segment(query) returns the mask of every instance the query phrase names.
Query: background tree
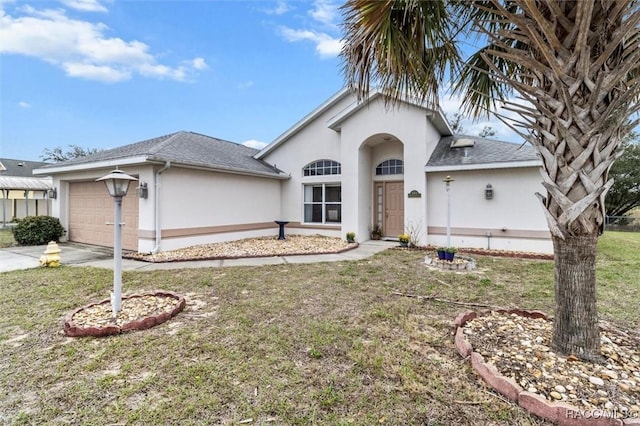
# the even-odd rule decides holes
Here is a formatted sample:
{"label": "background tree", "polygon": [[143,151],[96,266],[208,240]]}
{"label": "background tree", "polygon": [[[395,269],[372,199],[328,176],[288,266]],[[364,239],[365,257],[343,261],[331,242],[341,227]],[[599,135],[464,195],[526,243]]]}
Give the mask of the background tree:
{"label": "background tree", "polygon": [[449,123],[454,134],[463,134],[464,132],[464,128],[462,125],[463,115],[459,113],[454,113],[451,117],[447,116],[446,117],[449,122]]}
{"label": "background tree", "polygon": [[483,130],[478,135],[484,138],[490,138],[494,136],[495,136],[496,133],[491,126],[484,126]]}
{"label": "background tree", "polygon": [[[345,42],[342,52],[346,80],[362,98],[368,95],[371,82],[382,87],[389,99],[397,101],[407,94],[420,97],[427,106],[436,107],[439,99],[438,87],[447,75],[456,84],[455,91],[463,100],[463,111],[474,117],[496,116],[534,146],[542,160],[543,185],[547,194],[536,194],[541,200],[552,237],[555,256],[555,313],[552,346],[557,353],[575,355],[586,360],[600,360],[600,339],[597,313],[595,264],[597,240],[604,227],[604,196],[613,183],[607,173],[619,153],[620,141],[639,121],[629,119],[639,111],[640,79],[640,6],[637,0],[564,1],[550,0],[485,0],[481,1],[447,0],[348,0],[343,8],[345,20]],[[461,39],[477,41],[483,45],[463,62],[457,46]],[[498,112],[497,104],[517,117],[513,122]],[[512,102],[514,93],[521,99]]]}
{"label": "background tree", "polygon": [[[465,129],[462,125],[462,121],[465,117],[460,113],[455,113],[450,117],[445,114],[448,121],[454,134],[464,134]],[[496,133],[491,126],[484,126],[483,130],[478,134],[480,137],[487,138],[495,136]]]}
{"label": "background tree", "polygon": [[70,144],[65,152],[61,147],[56,147],[52,149],[45,148],[42,155],[40,156],[43,161],[48,161],[56,163],[65,161],[85,156],[96,153],[102,150],[95,148],[85,148],[72,144]]}
{"label": "background tree", "polygon": [[605,199],[606,213],[607,216],[623,216],[633,209],[640,206],[640,146],[638,143],[639,135],[633,131],[624,143],[624,151],[620,158],[614,163],[610,171],[610,175],[614,180],[614,184],[608,192]]}

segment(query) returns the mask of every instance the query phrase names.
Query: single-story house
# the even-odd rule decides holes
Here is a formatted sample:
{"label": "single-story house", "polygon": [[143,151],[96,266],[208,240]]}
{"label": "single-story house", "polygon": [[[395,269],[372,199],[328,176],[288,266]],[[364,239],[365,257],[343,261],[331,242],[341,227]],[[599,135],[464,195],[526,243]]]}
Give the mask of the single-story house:
{"label": "single-story house", "polygon": [[[286,232],[300,234],[321,234],[343,238],[347,232],[355,232],[358,241],[368,240],[373,227],[380,226],[384,237],[396,239],[400,233],[409,233],[422,245],[445,245],[448,228],[452,246],[543,252],[552,252],[552,244],[542,208],[534,194],[543,191],[539,170],[541,163],[532,147],[469,136],[455,135],[442,112],[430,109],[415,100],[407,99],[394,106],[387,105],[380,92],[373,92],[367,101],[358,101],[353,93],[345,89],[333,96],[260,151],[201,134],[183,131],[101,152],[39,169],[34,173],[51,175],[58,195],[53,204],[53,215],[59,217],[66,229],[70,240],[111,246],[113,228],[104,224],[113,221],[113,204],[103,184],[95,180],[116,168],[140,179],[124,199],[124,228],[123,247],[141,252],[163,251],[199,244],[256,236],[277,235],[275,220],[288,221]],[[448,175],[454,180],[448,185],[443,182]]]}
{"label": "single-story house", "polygon": [[51,210],[50,196],[54,194],[48,190],[52,188],[52,179],[48,177],[34,177],[32,173],[34,169],[43,167],[48,163],[23,160],[0,158],[0,195],[2,215],[2,226],[5,227],[8,222],[28,216],[49,215]]}

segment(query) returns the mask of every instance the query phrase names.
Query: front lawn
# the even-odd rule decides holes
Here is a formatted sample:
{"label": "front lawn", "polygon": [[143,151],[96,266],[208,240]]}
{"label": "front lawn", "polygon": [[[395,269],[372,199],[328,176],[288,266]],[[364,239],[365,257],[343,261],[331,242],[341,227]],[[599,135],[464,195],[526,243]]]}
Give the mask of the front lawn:
{"label": "front lawn", "polygon": [[0,248],[5,248],[10,247],[16,244],[11,228],[3,228],[5,229],[0,228]]}
{"label": "front lawn", "polygon": [[[548,425],[488,389],[455,350],[452,333],[454,316],[466,308],[452,304],[395,296],[393,292],[436,296],[440,299],[497,306],[528,308],[553,313],[553,265],[551,261],[477,257],[479,270],[470,274],[435,272],[424,267],[424,251],[388,250],[369,259],[348,262],[123,273],[124,294],[165,288],[186,295],[187,307],[177,317],[155,328],[106,338],[66,338],[62,333],[63,316],[78,307],[107,298],[112,287],[112,271],[78,266],[0,273],[0,299],[3,305],[0,323],[0,424],[56,424],[199,425],[230,424],[299,425],[303,424],[356,425]],[[607,233],[601,240],[599,260],[599,306],[602,319],[630,329],[640,327],[640,234]]]}

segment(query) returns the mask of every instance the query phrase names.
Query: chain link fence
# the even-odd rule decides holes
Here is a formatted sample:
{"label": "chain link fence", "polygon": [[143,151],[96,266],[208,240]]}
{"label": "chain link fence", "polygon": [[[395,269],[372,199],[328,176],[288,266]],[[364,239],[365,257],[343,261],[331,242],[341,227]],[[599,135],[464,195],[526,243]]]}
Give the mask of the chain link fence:
{"label": "chain link fence", "polygon": [[640,232],[640,218],[632,216],[606,216],[605,221],[605,230],[612,231],[635,232]]}

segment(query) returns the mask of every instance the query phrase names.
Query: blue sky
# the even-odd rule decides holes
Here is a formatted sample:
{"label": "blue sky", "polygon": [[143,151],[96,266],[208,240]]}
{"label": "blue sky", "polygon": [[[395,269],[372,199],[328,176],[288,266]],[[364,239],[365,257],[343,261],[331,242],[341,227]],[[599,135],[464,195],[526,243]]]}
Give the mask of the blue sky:
{"label": "blue sky", "polygon": [[[257,147],[274,139],[344,86],[340,57],[341,37],[339,3],[330,0],[300,1],[278,0],[245,1],[235,0],[131,1],[97,0],[23,1],[0,0],[0,157],[38,161],[45,148],[66,147],[72,144],[88,148],[106,149],[182,130],[192,131]],[[495,122],[474,123],[464,122],[467,133],[476,134],[486,125],[492,125],[501,140],[518,140],[502,125]],[[449,115],[459,110],[456,100],[442,99],[442,107]]]}

